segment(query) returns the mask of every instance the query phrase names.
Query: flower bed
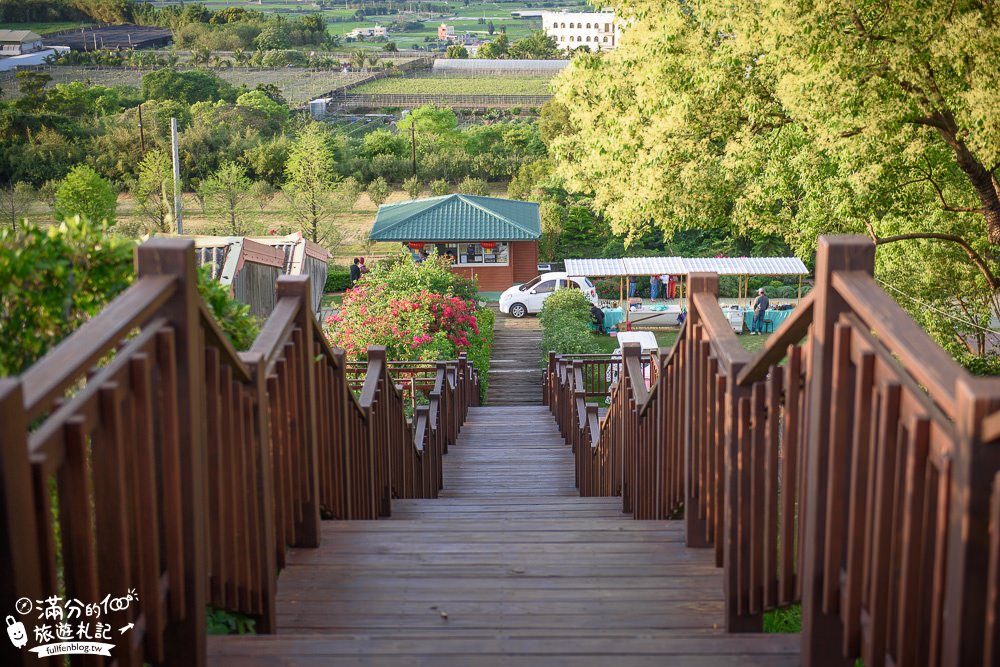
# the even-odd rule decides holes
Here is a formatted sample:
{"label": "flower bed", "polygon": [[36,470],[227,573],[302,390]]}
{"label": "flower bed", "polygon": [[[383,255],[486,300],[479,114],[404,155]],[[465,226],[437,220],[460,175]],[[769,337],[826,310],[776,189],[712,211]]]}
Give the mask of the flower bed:
{"label": "flower bed", "polygon": [[344,349],[349,360],[364,360],[370,345],[384,345],[390,360],[407,361],[426,361],[455,359],[464,352],[480,374],[481,389],[484,397],[488,380],[489,356],[493,335],[493,313],[487,309],[477,309],[475,284],[452,273],[445,261],[433,257],[416,265],[407,254],[382,262],[346,293],[340,310],[326,320],[326,332],[331,345]]}

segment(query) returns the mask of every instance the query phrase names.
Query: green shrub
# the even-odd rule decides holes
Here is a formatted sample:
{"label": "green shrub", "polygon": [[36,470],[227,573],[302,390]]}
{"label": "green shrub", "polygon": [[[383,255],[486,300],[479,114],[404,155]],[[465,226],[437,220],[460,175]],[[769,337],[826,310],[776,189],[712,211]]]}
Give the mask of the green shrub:
{"label": "green shrub", "polygon": [[978,356],[966,353],[957,356],[957,361],[973,374],[981,376],[995,376],[1000,375],[1000,355]]}
{"label": "green shrub", "polygon": [[[76,329],[100,312],[102,308],[123,291],[134,279],[133,255],[134,241],[109,233],[107,225],[96,225],[73,218],[46,229],[27,224],[15,232],[7,228],[0,230],[0,375],[20,374]],[[247,306],[232,299],[228,291],[203,270],[199,275],[199,292],[213,315],[237,349],[247,350],[258,333],[258,325]]]}
{"label": "green shrub", "polygon": [[478,336],[473,336],[470,340],[471,344],[467,351],[468,358],[479,373],[481,402],[485,404],[489,382],[490,355],[494,338],[494,330],[495,316],[494,311],[488,308],[481,308],[476,311],[476,317],[478,329]]}
{"label": "green shrub", "polygon": [[573,289],[563,289],[548,297],[544,302],[540,317],[543,329],[542,346],[543,357],[551,350],[561,354],[587,354],[599,352],[598,345],[590,327],[592,320],[590,309],[592,304],[581,291]]}
{"label": "green shrub", "polygon": [[468,300],[475,301],[478,297],[478,289],[476,283],[460,276],[451,271],[449,262],[433,253],[421,265],[414,262],[409,252],[401,252],[396,255],[379,261],[369,273],[364,275],[359,283],[368,288],[374,288],[382,284],[390,294],[407,294],[424,289],[435,294],[452,295]]}
{"label": "green shrub", "polygon": [[201,297],[205,302],[209,310],[236,349],[242,351],[248,350],[259,332],[258,320],[251,314],[249,305],[238,302],[230,296],[229,289],[212,278],[210,266],[203,266],[199,272],[198,289]]}
{"label": "green shrub", "polygon": [[594,281],[595,287],[599,298],[608,300],[613,299],[618,299],[620,295],[622,288],[621,282],[616,278],[602,278]]}
{"label": "green shrub", "polygon": [[329,264],[327,278],[324,290],[326,292],[333,292],[344,291],[350,287],[350,271],[349,267],[341,266],[333,264]]}
{"label": "green shrub", "polygon": [[33,225],[24,225],[15,232],[8,228],[0,229],[0,376],[20,374],[59,342],[100,311],[103,306],[126,288],[132,281],[134,274],[132,266],[134,243],[127,239],[107,235],[105,226],[70,218],[57,226],[43,229]]}
{"label": "green shrub", "polygon": [[432,196],[443,196],[449,194],[451,189],[447,181],[440,179],[431,181],[429,188]]}

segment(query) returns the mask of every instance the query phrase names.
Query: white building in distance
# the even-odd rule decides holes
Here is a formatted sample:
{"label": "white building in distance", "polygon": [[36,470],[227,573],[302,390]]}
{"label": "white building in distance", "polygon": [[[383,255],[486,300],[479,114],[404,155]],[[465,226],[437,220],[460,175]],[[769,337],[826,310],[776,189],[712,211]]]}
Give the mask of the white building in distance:
{"label": "white building in distance", "polygon": [[621,26],[614,13],[609,11],[600,12],[542,12],[543,31],[554,39],[560,48],[571,50],[587,45],[592,51],[615,49],[619,44],[621,33]]}
{"label": "white building in distance", "polygon": [[347,34],[347,37],[358,39],[356,38],[387,37],[387,29],[383,26],[375,25],[377,26],[365,27],[359,27],[354,29]]}
{"label": "white building in distance", "polygon": [[27,30],[18,30],[0,29],[0,55],[5,56],[17,56],[32,53],[43,49],[43,39],[37,34]]}

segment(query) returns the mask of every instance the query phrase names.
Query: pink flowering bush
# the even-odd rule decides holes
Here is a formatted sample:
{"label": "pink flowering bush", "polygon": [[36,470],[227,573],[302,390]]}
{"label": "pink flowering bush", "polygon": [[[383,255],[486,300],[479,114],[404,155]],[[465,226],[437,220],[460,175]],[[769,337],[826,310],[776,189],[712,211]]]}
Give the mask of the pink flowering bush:
{"label": "pink flowering bush", "polygon": [[332,346],[343,348],[348,358],[354,360],[365,360],[369,346],[385,345],[389,359],[405,361],[454,359],[464,352],[479,371],[484,391],[489,363],[489,353],[493,332],[493,313],[487,309],[478,310],[470,294],[469,283],[449,271],[446,265],[431,260],[418,266],[407,258],[381,263],[345,294],[340,310],[325,321],[325,331]]}

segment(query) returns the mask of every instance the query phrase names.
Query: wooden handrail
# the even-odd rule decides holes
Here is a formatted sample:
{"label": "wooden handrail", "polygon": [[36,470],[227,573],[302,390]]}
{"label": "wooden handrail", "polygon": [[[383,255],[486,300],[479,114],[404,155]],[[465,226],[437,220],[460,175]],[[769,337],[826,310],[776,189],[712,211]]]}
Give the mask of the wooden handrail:
{"label": "wooden handrail", "polygon": [[236,373],[241,381],[247,382],[251,381],[251,373],[240,357],[238,352],[215,320],[204,303],[199,301],[198,305],[202,328],[208,345],[218,348],[222,354],[222,361]]}
{"label": "wooden handrail", "polygon": [[968,373],[947,352],[931,340],[920,326],[886,293],[877,284],[871,275],[863,271],[836,272],[832,278],[832,286],[854,314],[875,333],[891,353],[898,356],[900,362],[915,379],[924,386],[931,397],[946,408],[947,413],[954,414],[957,381]]}
{"label": "wooden handrail", "polygon": [[[34,599],[60,594],[90,603],[136,589],[143,604],[102,619],[119,627],[133,622],[127,649],[135,660],[162,665],[205,665],[206,609],[209,605],[253,616],[258,632],[274,632],[276,579],[288,546],[313,547],[320,543],[320,518],[376,518],[388,514],[392,497],[436,498],[441,486],[441,456],[453,441],[478,390],[478,376],[466,359],[420,367],[434,373],[429,405],[419,407],[412,422],[404,415],[402,395],[389,373],[408,368],[384,361],[384,349],[370,349],[361,401],[351,391],[344,351],[331,349],[311,311],[307,276],[281,276],[276,285],[277,304],[248,352],[236,352],[199,297],[193,244],[186,240],[156,238],[137,249],[138,278],[133,285],[19,378],[0,378],[0,514],[9,518],[0,530],[0,559],[11,565],[0,588],[0,604],[12,609],[19,596]],[[0,644],[1,664],[29,664],[28,654]]]}
{"label": "wooden handrail", "polygon": [[742,366],[750,362],[751,356],[744,348],[735,334],[730,323],[719,306],[716,294],[709,292],[691,292],[692,308],[697,310],[701,319],[700,322],[706,331],[707,338],[725,371],[729,371],[731,367],[738,365]]}
{"label": "wooden handrail", "polygon": [[298,313],[299,305],[295,299],[285,298],[278,301],[249,350],[251,352],[261,354],[268,364],[272,362],[288,339],[294,326],[294,318]]}
{"label": "wooden handrail", "polygon": [[687,546],[713,548],[723,575],[727,630],[760,631],[763,612],[801,602],[803,615],[802,656],[806,665],[845,665],[860,657],[868,664],[993,665],[1000,648],[1000,392],[1000,378],[973,378],[932,341],[873,279],[874,246],[864,237],[822,237],[818,243],[816,287],[755,357],[745,353],[717,301],[718,277],[706,274],[690,275],[691,311],[673,349],[655,359],[656,375],[648,390],[638,348],[625,346],[622,371],[593,446],[582,446],[595,405],[583,405],[588,364],[600,363],[577,355],[550,355],[545,372],[545,401],[574,451],[580,495],[621,495],[623,509],[638,519],[664,519],[683,511]]}
{"label": "wooden handrail", "polygon": [[175,282],[169,275],[140,278],[99,314],[68,336],[63,345],[58,345],[22,374],[24,389],[24,404],[30,422],[51,408],[53,402],[87,370],[113,348],[133,329],[151,318],[175,292]]}
{"label": "wooden handrail", "polygon": [[741,386],[748,386],[753,383],[764,379],[771,366],[781,361],[786,356],[789,345],[796,345],[807,335],[812,322],[815,293],[810,292],[795,309],[790,317],[786,319],[766,342],[764,348],[760,350],[738,376],[737,383]]}

